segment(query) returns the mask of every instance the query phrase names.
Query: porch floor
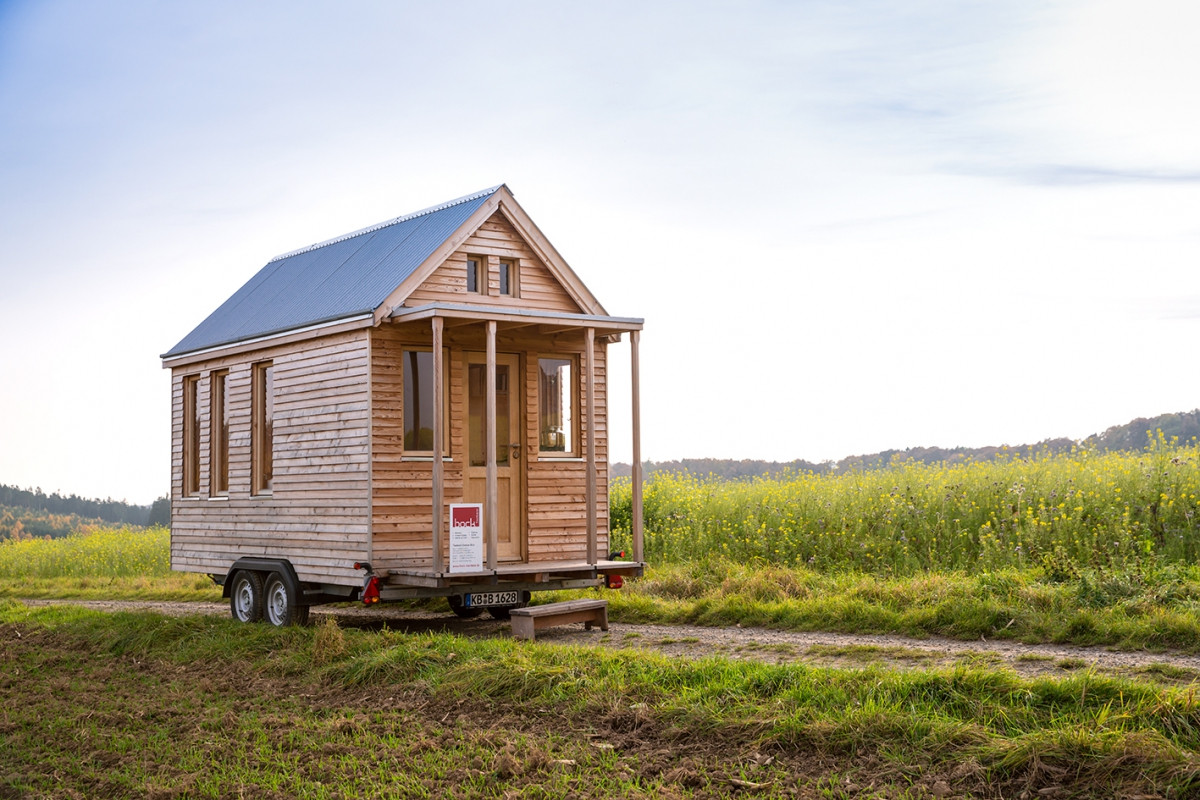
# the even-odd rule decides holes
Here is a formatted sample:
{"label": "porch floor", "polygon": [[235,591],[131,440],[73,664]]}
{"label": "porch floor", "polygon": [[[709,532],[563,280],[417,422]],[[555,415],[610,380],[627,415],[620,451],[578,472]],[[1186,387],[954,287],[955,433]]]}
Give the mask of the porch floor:
{"label": "porch floor", "polygon": [[629,576],[641,575],[644,567],[643,562],[604,560],[598,560],[593,566],[584,559],[529,562],[511,562],[498,564],[495,569],[467,572],[433,571],[432,567],[387,568],[388,582],[403,584],[425,584],[434,581],[442,585],[451,582],[475,583],[490,582],[494,579],[510,581],[543,582],[559,579],[593,578],[601,574]]}

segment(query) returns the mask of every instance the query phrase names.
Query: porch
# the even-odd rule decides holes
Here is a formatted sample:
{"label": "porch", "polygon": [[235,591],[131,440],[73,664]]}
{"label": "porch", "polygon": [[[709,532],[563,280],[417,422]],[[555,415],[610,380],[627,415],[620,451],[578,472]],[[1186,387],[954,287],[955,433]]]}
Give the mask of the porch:
{"label": "porch", "polygon": [[[433,502],[423,514],[428,525],[424,559],[406,564],[386,563],[386,586],[433,588],[518,582],[548,589],[547,584],[590,582],[605,574],[630,576],[642,574],[643,557],[640,425],[639,337],[643,320],[599,315],[539,310],[522,307],[436,302],[413,307],[398,307],[386,315],[386,325],[409,331],[420,330],[430,346],[433,409],[449,408],[445,394],[448,386],[447,341],[472,343],[467,349],[478,348],[476,373],[482,431],[506,430],[504,419],[497,429],[497,364],[503,369],[503,354],[498,354],[498,342],[519,336],[549,343],[582,337],[582,350],[577,358],[580,404],[577,458],[553,459],[535,448],[538,432],[531,421],[528,440],[515,436],[511,457],[494,435],[485,435],[468,458],[462,432],[469,427],[462,418],[449,421],[437,412],[426,421],[432,437],[424,460]],[[597,399],[597,351],[605,368],[605,344],[618,341],[628,332],[630,345],[633,478],[631,560],[612,561],[604,545],[607,509],[598,505],[597,477],[606,475],[607,425],[603,399]],[[500,527],[512,500],[505,489],[508,473],[521,448],[516,441],[527,441],[520,480],[528,480],[537,468],[574,470],[576,485],[558,497],[547,497],[544,478],[536,478],[541,496],[521,495],[520,519],[527,521],[553,500],[555,507],[576,515],[575,534],[564,533],[563,547],[526,552],[518,559],[505,558]],[[475,472],[475,501],[483,505],[485,560],[482,571],[452,573],[448,567],[446,524],[447,505],[465,492],[467,470]],[[455,460],[448,458],[448,428],[456,425]],[[465,367],[456,362],[456,391],[463,393]],[[454,481],[447,502],[447,461]],[[454,408],[472,405],[459,396]],[[607,380],[601,380],[600,393],[606,399]],[[527,373],[535,374],[535,358]],[[554,350],[551,343],[542,348],[543,352]]]}

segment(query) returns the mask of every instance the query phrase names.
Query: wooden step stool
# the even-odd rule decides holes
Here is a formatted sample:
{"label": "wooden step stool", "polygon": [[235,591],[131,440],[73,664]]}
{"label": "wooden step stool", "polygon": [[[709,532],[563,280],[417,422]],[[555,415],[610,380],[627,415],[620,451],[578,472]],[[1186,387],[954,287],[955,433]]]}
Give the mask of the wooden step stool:
{"label": "wooden step stool", "polygon": [[609,629],[607,617],[607,600],[599,599],[582,599],[514,609],[510,613],[511,626],[513,637],[517,639],[534,640],[536,630],[576,622],[585,622],[585,629],[590,630],[595,623],[605,632]]}

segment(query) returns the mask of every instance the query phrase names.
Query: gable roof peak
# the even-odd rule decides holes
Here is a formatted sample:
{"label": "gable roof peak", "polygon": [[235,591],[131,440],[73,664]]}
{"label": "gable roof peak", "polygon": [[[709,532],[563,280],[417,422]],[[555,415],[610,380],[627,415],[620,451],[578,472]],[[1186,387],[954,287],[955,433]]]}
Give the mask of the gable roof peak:
{"label": "gable roof peak", "polygon": [[361,235],[367,234],[423,216],[445,210],[454,206],[488,197],[503,188],[511,194],[504,183],[417,211],[413,212],[360,229],[278,255],[269,260],[268,264],[345,241]]}

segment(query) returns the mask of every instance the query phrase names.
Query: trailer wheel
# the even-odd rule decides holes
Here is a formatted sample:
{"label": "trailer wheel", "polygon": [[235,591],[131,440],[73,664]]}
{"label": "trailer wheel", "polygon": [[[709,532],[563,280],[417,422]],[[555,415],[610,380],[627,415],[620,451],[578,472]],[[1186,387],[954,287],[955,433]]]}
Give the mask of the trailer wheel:
{"label": "trailer wheel", "polygon": [[526,607],[529,602],[526,600],[515,604],[498,606],[491,606],[487,607],[487,611],[492,618],[499,621],[506,621],[510,619],[511,611],[516,609]]}
{"label": "trailer wheel", "polygon": [[289,588],[288,584],[279,574],[271,574],[267,582],[264,597],[264,611],[266,619],[273,625],[280,627],[291,625],[307,625],[309,614],[309,606],[300,604],[299,599]]}
{"label": "trailer wheel", "polygon": [[240,570],[233,576],[230,593],[230,606],[232,618],[245,623],[260,621],[263,616],[263,583],[261,575],[256,572],[245,570]]}
{"label": "trailer wheel", "polygon": [[451,595],[447,597],[450,610],[457,616],[464,619],[471,619],[476,618],[482,614],[483,608],[468,607],[463,604],[463,597],[456,595]]}

